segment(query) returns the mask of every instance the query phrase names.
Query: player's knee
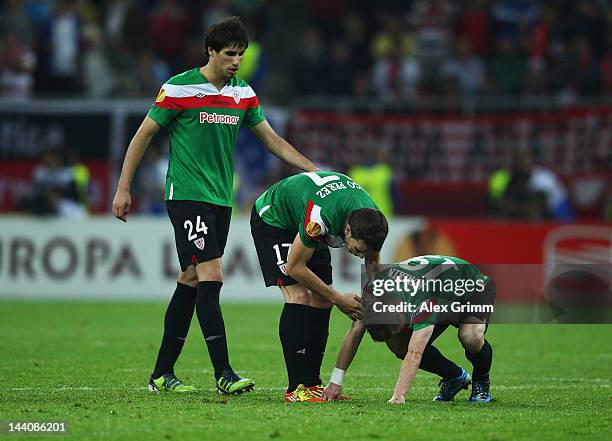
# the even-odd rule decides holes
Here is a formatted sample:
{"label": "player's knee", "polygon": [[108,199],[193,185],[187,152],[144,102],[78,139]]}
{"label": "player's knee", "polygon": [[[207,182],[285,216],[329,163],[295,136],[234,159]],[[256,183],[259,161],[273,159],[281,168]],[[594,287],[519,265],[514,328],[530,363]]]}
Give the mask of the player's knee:
{"label": "player's knee", "polygon": [[329,302],[328,300],[317,294],[313,293],[311,293],[310,298],[310,306],[314,307],[315,308],[324,309],[331,308],[333,307],[333,303]]}
{"label": "player's knee", "polygon": [[196,268],[197,280],[202,281],[216,281],[223,282],[223,271],[220,259],[213,259],[215,260],[199,263]]}
{"label": "player's knee", "polygon": [[[310,295],[310,306],[315,308],[322,309],[326,309],[333,308],[334,304],[318,293],[307,290]],[[333,287],[330,283],[329,287],[333,289]]]}
{"label": "player's knee", "polygon": [[322,309],[327,309],[331,308],[335,305],[334,304],[326,300],[314,299],[314,297],[310,304],[313,308]]}
{"label": "player's knee", "polygon": [[285,299],[285,303],[291,303],[307,305],[311,305],[311,301],[312,297],[310,290],[307,289],[298,285],[293,285],[293,286],[286,288],[283,292]]}
{"label": "player's knee", "polygon": [[484,343],[484,334],[481,330],[476,328],[471,327],[466,329],[460,329],[459,334],[459,339],[463,347],[469,352],[474,353],[479,351],[482,347]]}
{"label": "player's knee", "polygon": [[179,272],[177,280],[181,284],[189,286],[193,288],[197,287],[198,281],[196,272],[194,267],[190,266],[184,271]]}
{"label": "player's knee", "polygon": [[224,277],[223,273],[220,269],[219,271],[211,271],[207,272],[201,277],[201,281],[214,281],[223,282]]}
{"label": "player's knee", "polygon": [[304,292],[293,293],[295,294],[291,297],[292,303],[296,303],[308,305],[311,303],[311,297],[308,291],[304,291]]}

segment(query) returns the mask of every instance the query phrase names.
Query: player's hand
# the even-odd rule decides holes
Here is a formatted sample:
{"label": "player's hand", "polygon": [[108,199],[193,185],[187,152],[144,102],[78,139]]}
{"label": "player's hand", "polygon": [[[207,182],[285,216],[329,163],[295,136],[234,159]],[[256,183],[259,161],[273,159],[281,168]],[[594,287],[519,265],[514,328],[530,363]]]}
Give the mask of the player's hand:
{"label": "player's hand", "polygon": [[335,300],[335,305],[345,314],[354,321],[360,319],[361,317],[362,308],[360,300],[358,296],[351,294],[338,294]]}
{"label": "player's hand", "polygon": [[341,394],[342,390],[342,386],[330,382],[327,386],[324,391],[323,397],[328,401],[334,401],[338,400]]}
{"label": "player's hand", "polygon": [[405,397],[403,396],[397,396],[393,395],[388,401],[389,404],[404,404],[405,402]]}
{"label": "player's hand", "polygon": [[128,190],[117,189],[113,202],[112,207],[112,211],[114,216],[124,222],[127,222],[127,216],[130,210],[131,206],[131,196]]}

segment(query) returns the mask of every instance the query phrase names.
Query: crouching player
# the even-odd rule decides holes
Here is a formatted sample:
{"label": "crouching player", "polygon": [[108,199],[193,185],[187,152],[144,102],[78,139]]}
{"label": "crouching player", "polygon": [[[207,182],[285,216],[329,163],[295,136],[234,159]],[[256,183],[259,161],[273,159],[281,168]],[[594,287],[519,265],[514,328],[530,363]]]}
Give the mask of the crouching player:
{"label": "crouching player", "polygon": [[[374,341],[385,341],[390,350],[403,360],[396,385],[389,403],[400,404],[404,402],[419,367],[442,377],[440,391],[435,401],[451,401],[458,392],[472,384],[471,402],[491,402],[489,375],[492,359],[492,348],[484,337],[495,300],[495,282],[481,273],[476,266],[456,257],[446,256],[420,256],[386,267],[369,282],[364,291],[365,306],[361,321],[353,323],[341,347],[333,373],[325,392],[326,399],[335,400],[340,394],[344,373],[351,363],[366,329]],[[466,357],[473,366],[472,377],[463,369],[444,357],[432,344],[450,325],[457,327],[459,340],[465,350]]]}

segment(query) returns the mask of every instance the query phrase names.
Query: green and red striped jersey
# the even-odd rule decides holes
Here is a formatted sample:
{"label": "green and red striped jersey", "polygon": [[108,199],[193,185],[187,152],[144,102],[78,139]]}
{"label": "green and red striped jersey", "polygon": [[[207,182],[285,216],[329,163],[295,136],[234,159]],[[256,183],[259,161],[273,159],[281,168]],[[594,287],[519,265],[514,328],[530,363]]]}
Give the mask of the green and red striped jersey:
{"label": "green and red striped jersey", "polygon": [[168,128],[170,137],[169,163],[166,178],[165,200],[190,200],[206,202],[223,206],[232,206],[232,190],[234,170],[234,152],[239,129],[242,123],[251,128],[265,120],[256,94],[246,82],[237,77],[231,78],[220,91],[202,75],[199,68],[194,68],[171,78],[163,85],[155,102],[147,114],[161,126]]}
{"label": "green and red striped jersey", "polygon": [[337,172],[306,172],[283,179],[272,186],[258,198],[255,204],[255,208],[265,223],[292,231],[299,235],[304,245],[313,249],[319,241],[332,247],[345,247],[344,236],[344,226],[349,216],[353,211],[363,208],[377,208],[370,195],[349,177]]}

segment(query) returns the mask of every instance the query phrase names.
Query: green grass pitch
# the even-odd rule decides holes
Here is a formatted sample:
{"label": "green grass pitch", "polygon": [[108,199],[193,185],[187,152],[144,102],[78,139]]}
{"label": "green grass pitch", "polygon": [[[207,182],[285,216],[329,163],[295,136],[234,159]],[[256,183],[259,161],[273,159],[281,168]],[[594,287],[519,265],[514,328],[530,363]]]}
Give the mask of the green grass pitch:
{"label": "green grass pitch", "polygon": [[[6,421],[66,421],[69,430],[65,435],[0,435],[0,439],[149,440],[328,440],[384,440],[388,439],[425,440],[541,440],[612,439],[612,325],[493,325],[487,335],[494,348],[492,392],[497,401],[489,405],[468,404],[466,391],[461,392],[453,403],[432,403],[437,390],[437,378],[421,371],[404,406],[388,405],[400,363],[382,344],[374,344],[367,336],[346,378],[345,392],[354,398],[349,402],[317,404],[285,404],[282,399],[286,376],[277,332],[281,304],[224,304],[224,310],[233,368],[257,381],[256,392],[245,396],[221,397],[214,392],[210,362],[197,322],[193,322],[185,348],[176,368],[178,376],[201,390],[191,395],[151,394],[145,388],[160,341],[165,304],[158,302],[33,302],[0,300],[0,419],[6,427]],[[322,378],[327,381],[339,346],[349,323],[342,314],[334,312]],[[459,364],[470,367],[451,329],[438,340],[438,347]]]}

